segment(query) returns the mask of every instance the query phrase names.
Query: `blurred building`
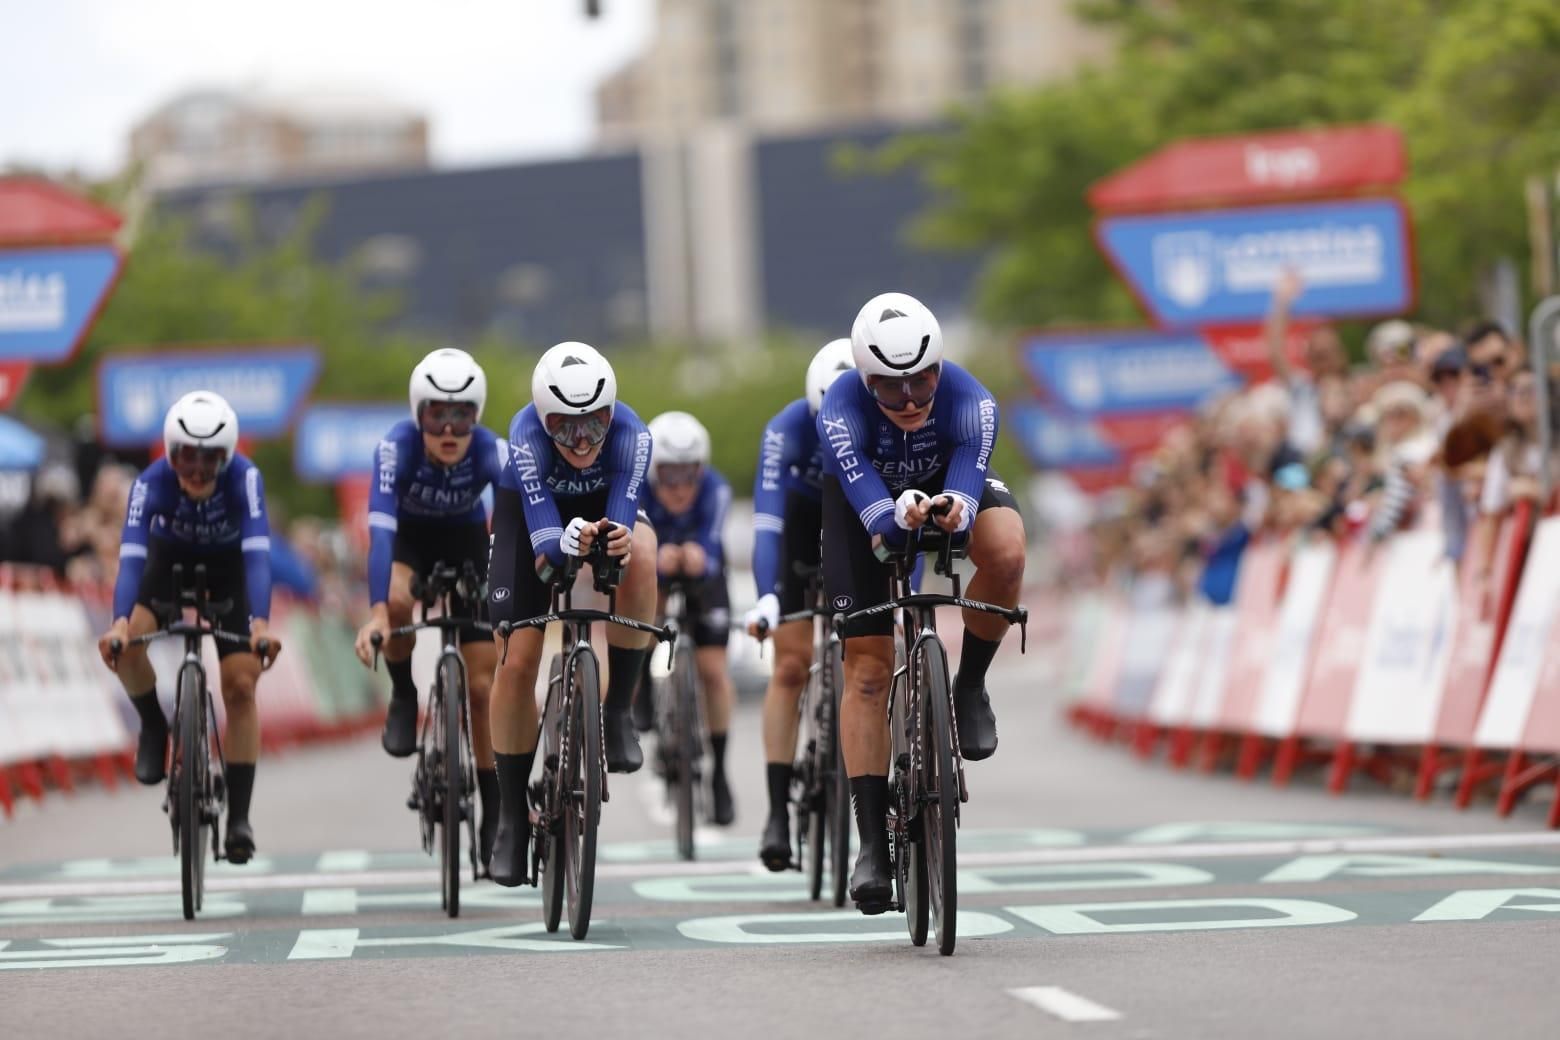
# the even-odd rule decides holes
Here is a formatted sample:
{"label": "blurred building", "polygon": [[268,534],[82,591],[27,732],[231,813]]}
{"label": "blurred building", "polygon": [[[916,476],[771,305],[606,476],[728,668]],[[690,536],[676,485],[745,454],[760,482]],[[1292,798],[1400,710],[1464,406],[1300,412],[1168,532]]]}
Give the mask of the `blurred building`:
{"label": "blurred building", "polygon": [[372,94],[346,91],[322,91],[281,94],[224,90],[198,90],[178,95],[133,127],[129,144],[130,161],[143,169],[146,185],[155,190],[210,183],[256,182],[313,175],[424,168],[429,165],[429,130],[425,116]]}
{"label": "blurred building", "polygon": [[1073,13],[1074,0],[659,0],[655,34],[646,51],[598,87],[597,104],[601,136],[608,142],[693,130],[720,120],[760,132],[808,131],[860,122],[919,121],[941,116],[952,104],[977,98],[994,87],[1031,85],[1066,77],[1109,54],[1110,40]]}

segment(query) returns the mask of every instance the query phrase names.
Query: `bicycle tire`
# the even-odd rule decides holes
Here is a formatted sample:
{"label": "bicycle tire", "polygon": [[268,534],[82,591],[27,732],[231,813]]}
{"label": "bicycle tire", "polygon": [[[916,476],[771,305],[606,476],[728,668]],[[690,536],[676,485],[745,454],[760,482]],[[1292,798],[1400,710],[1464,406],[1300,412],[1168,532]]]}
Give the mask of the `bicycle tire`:
{"label": "bicycle tire", "polygon": [[179,672],[178,719],[181,760],[179,764],[178,809],[180,816],[180,862],[182,909],[185,920],[194,920],[203,902],[205,839],[206,830],[202,800],[207,749],[202,747],[205,730],[203,723],[204,685],[200,670],[186,665]]}
{"label": "bicycle tire", "polygon": [[675,752],[670,767],[675,771],[673,788],[675,815],[676,843],[680,858],[688,862],[695,858],[695,774],[699,748],[700,735],[696,732],[698,715],[695,700],[697,694],[691,661],[685,653],[680,656],[672,679],[674,699],[672,735]]}
{"label": "bicycle tire", "polygon": [[571,741],[570,762],[562,775],[570,780],[564,820],[568,911],[571,937],[582,941],[588,933],[593,899],[595,859],[601,807],[602,779],[604,767],[598,661],[589,647],[580,650],[572,659],[570,680],[574,685],[573,717],[577,739]]}
{"label": "bicycle tire", "polygon": [[945,652],[939,639],[928,637],[919,644],[922,658],[922,787],[927,798],[921,812],[921,845],[924,850],[933,923],[941,956],[953,954],[957,937],[957,906],[956,843],[958,812],[958,787],[952,750],[951,691]]}
{"label": "bicycle tire", "polygon": [[440,752],[443,786],[442,796],[443,806],[442,831],[440,844],[441,884],[445,892],[445,910],[450,918],[458,918],[460,909],[461,837],[461,813],[464,790],[460,749],[461,734],[462,672],[457,662],[445,655],[440,661],[437,688],[441,702]]}
{"label": "bicycle tire", "polygon": [[[558,931],[562,917],[564,886],[561,877],[563,866],[561,836],[555,827],[541,832],[535,839],[542,841],[542,885],[544,924],[549,934]],[[558,720],[567,703],[567,690],[561,686],[563,656],[555,653],[549,665],[549,683],[544,702],[551,707],[553,714],[551,726],[545,726],[542,746],[544,763],[548,754],[556,754],[560,725]],[[555,776],[542,784],[542,791],[556,792],[557,786]],[[545,804],[538,808],[549,808]]]}
{"label": "bicycle tire", "polygon": [[829,812],[831,869],[833,890],[832,897],[834,907],[844,907],[848,893],[848,879],[851,867],[850,860],[852,813],[848,779],[843,756],[842,742],[839,738],[839,712],[843,683],[839,643],[830,639],[828,668],[831,678],[827,695],[831,700],[830,722],[834,738],[834,758]]}

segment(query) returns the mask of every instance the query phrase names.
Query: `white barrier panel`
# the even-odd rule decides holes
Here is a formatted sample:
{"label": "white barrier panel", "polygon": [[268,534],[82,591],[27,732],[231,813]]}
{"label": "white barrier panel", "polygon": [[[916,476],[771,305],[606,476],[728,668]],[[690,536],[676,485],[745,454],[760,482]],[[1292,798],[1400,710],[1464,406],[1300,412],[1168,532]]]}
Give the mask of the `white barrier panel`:
{"label": "white barrier panel", "polygon": [[1319,538],[1302,544],[1291,557],[1288,581],[1279,611],[1274,641],[1254,714],[1253,730],[1268,737],[1283,738],[1294,734],[1323,609],[1329,593],[1338,556],[1337,550],[1331,538]]}
{"label": "white barrier panel", "polygon": [[1454,564],[1444,556],[1444,539],[1438,532],[1415,530],[1395,535],[1382,550],[1388,553],[1382,588],[1376,600],[1345,728],[1346,737],[1355,741],[1419,744],[1432,740],[1452,653],[1457,615],[1457,584]]}
{"label": "white barrier panel", "polygon": [[1217,726],[1234,641],[1238,625],[1238,613],[1233,606],[1209,607],[1209,617],[1205,625],[1201,669],[1193,695],[1189,721],[1193,728],[1204,730]]}
{"label": "white barrier panel", "polygon": [[1205,602],[1198,601],[1181,612],[1172,647],[1150,705],[1149,718],[1160,727],[1174,727],[1186,723],[1189,719],[1200,672],[1205,666],[1203,655],[1207,630],[1214,608]]}
{"label": "white barrier panel", "polygon": [[1099,640],[1103,638],[1107,619],[1104,596],[1097,591],[1085,591],[1077,596],[1069,619],[1066,639],[1067,659],[1062,682],[1064,693],[1070,698],[1087,694],[1089,681],[1094,665],[1094,657]]}
{"label": "white barrier panel", "polygon": [[[1540,684],[1540,676],[1560,597],[1560,516],[1542,520],[1536,530],[1487,699],[1481,713],[1474,740],[1477,747],[1502,749],[1524,746],[1524,735]],[[1549,696],[1560,696],[1558,692],[1550,688]]]}
{"label": "white barrier panel", "polygon": [[1169,605],[1149,605],[1132,610],[1126,632],[1126,641],[1122,650],[1121,671],[1117,681],[1115,704],[1116,715],[1124,719],[1139,719],[1145,716],[1177,629],[1177,612]]}

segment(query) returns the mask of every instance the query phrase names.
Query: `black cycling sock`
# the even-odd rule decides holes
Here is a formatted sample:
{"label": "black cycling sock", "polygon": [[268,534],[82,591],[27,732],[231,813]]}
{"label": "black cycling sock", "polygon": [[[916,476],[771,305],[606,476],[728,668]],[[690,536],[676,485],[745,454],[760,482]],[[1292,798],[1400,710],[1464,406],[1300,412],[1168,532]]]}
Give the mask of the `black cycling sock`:
{"label": "black cycling sock", "polygon": [[226,768],[227,802],[230,821],[247,821],[249,812],[257,764],[229,762]]}
{"label": "black cycling sock", "polygon": [[158,699],[155,685],[149,692],[131,696],[130,699],[140,718],[143,729],[167,732],[167,721]]}
{"label": "black cycling sock", "polygon": [[784,816],[788,810],[789,793],[794,771],[793,765],[789,763],[767,763],[766,774],[770,810],[771,816]]}
{"label": "black cycling sock", "polygon": [[606,707],[610,710],[625,712],[629,710],[649,653],[648,648],[627,648],[608,645],[608,681]]}
{"label": "black cycling sock", "polygon": [[535,757],[535,751],[518,754],[495,753],[495,772],[498,789],[500,810],[512,820],[519,821],[525,818],[527,810],[527,795],[526,790],[529,776]]}
{"label": "black cycling sock", "polygon": [[984,686],[986,674],[1000,645],[1000,641],[989,641],[974,635],[966,628],[962,642],[962,650],[957,679],[959,686],[967,688],[978,688]]}
{"label": "black cycling sock", "polygon": [[398,661],[385,660],[386,668],[392,682],[392,697],[398,699],[407,698],[416,699],[417,695],[416,687],[412,672],[411,657]]}
{"label": "black cycling sock", "polygon": [[709,738],[712,752],[713,778],[725,779],[725,758],[727,743],[727,733],[711,733]]}
{"label": "black cycling sock", "polygon": [[475,772],[482,810],[484,815],[492,814],[498,811],[500,795],[499,784],[496,768],[490,769],[478,767]]}
{"label": "black cycling sock", "polygon": [[886,814],[888,802],[888,776],[869,776],[849,777],[859,839],[865,844],[880,842],[886,838]]}

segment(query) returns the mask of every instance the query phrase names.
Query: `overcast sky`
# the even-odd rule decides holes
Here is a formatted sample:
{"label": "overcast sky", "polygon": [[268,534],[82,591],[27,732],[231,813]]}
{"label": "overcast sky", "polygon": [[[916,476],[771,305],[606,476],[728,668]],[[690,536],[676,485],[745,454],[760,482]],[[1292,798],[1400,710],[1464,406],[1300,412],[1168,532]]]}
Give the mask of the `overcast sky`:
{"label": "overcast sky", "polygon": [[225,0],[0,0],[0,165],[24,163],[58,169],[76,166],[93,175],[112,173],[124,159],[130,126],[170,97],[192,87],[256,87],[278,92],[324,88],[366,89],[422,111],[430,118],[435,161],[443,165],[464,165],[577,151],[589,144],[594,128],[593,86],[646,45],[654,0],[602,0],[603,16],[593,22],[583,16],[583,0]]}

